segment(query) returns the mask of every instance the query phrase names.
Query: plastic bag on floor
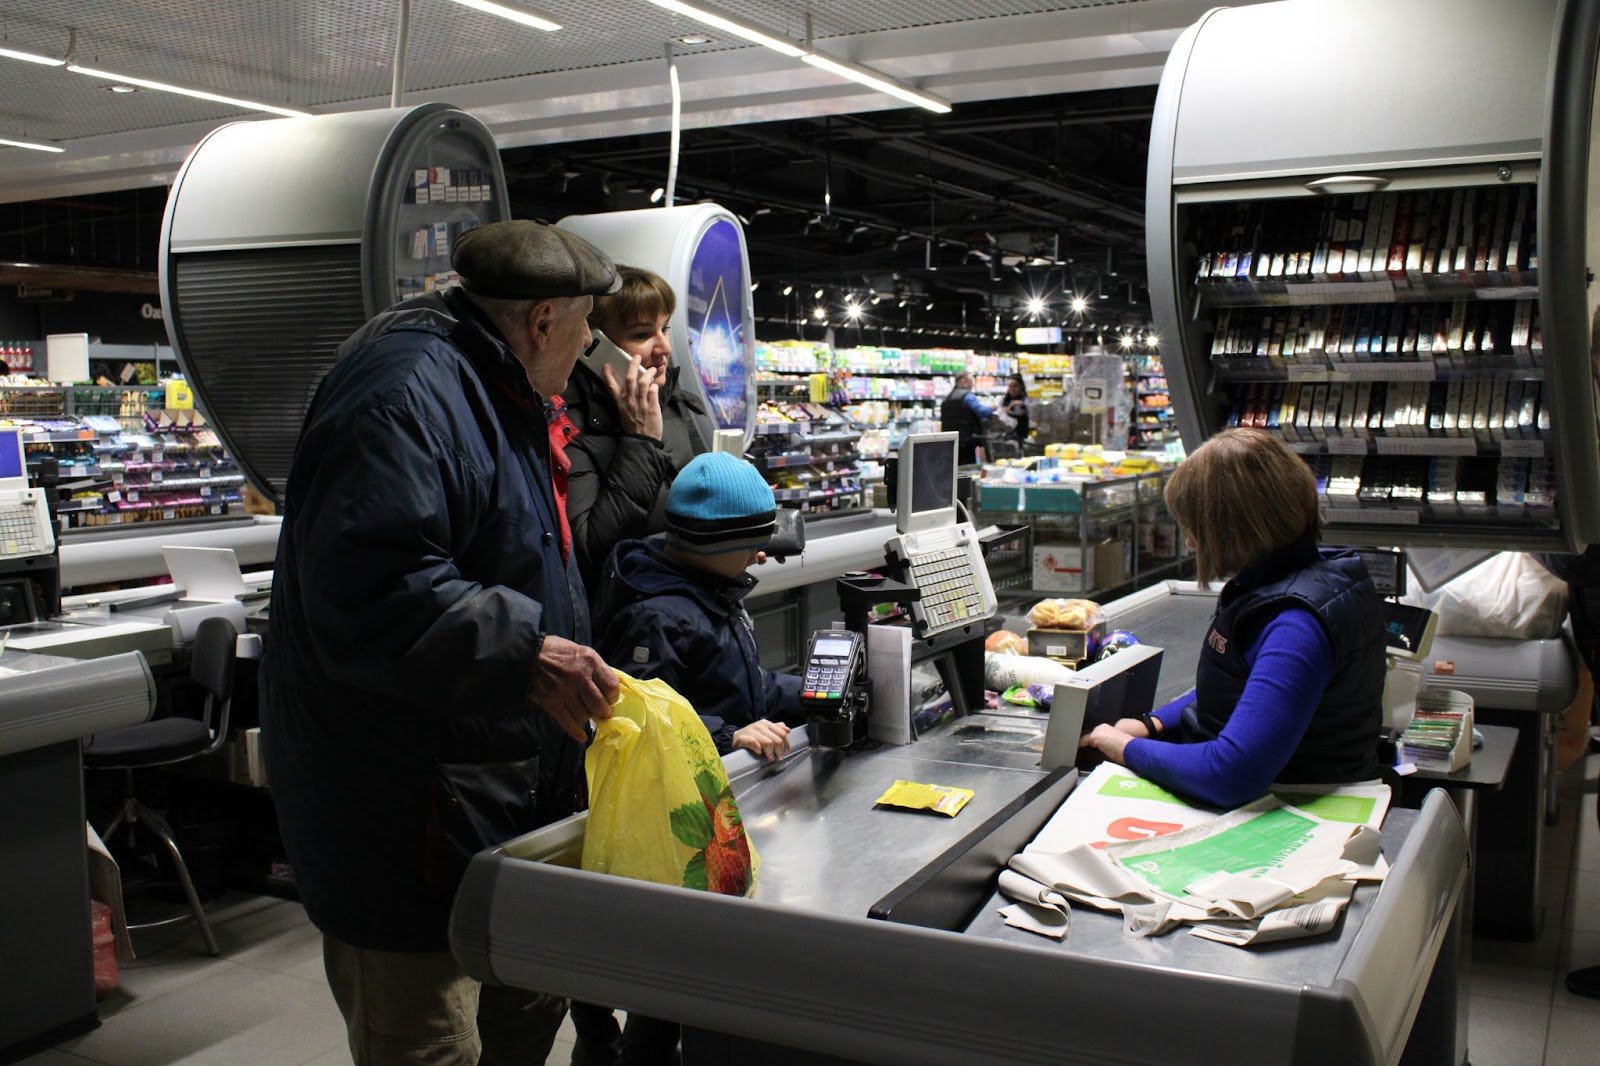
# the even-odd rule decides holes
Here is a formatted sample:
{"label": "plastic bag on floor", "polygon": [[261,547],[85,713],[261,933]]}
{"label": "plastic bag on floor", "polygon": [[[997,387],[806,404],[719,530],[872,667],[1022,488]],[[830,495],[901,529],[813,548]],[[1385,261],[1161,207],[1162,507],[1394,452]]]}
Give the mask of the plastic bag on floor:
{"label": "plastic bag on floor", "polygon": [[1420,592],[1420,584],[1412,580],[1405,603],[1430,609],[1438,613],[1438,635],[1485,637],[1512,639],[1549,639],[1559,636],[1567,610],[1567,587],[1525,552],[1501,552],[1430,593]]}
{"label": "plastic bag on floor", "polygon": [[747,895],[755,885],[760,861],[745,831],[726,773],[708,731],[687,701],[662,680],[641,681],[618,673],[621,692],[610,719],[600,722],[586,756],[590,808],[582,855],[582,869],[731,895]]}

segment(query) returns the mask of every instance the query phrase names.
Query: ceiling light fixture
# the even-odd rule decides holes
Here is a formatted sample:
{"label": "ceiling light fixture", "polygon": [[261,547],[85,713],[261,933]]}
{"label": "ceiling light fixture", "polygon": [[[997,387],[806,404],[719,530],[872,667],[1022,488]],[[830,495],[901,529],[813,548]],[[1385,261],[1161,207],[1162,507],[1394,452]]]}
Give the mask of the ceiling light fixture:
{"label": "ceiling light fixture", "polygon": [[857,320],[863,315],[863,309],[858,305],[852,302],[847,309],[847,315],[852,320]]}
{"label": "ceiling light fixture", "polygon": [[819,288],[814,291],[814,298],[818,299],[822,298],[824,294],[824,290],[821,288]]}
{"label": "ceiling light fixture", "polygon": [[814,308],[812,313],[814,318],[818,320],[824,320],[826,317],[826,312],[825,308],[819,305]]}
{"label": "ceiling light fixture", "polygon": [[751,284],[750,288],[752,292],[756,291],[761,284],[759,280],[754,280]]}
{"label": "ceiling light fixture", "polygon": [[26,141],[4,138],[0,138],[0,146],[5,146],[52,153],[61,153],[66,150],[62,147],[43,143]]}
{"label": "ceiling light fixture", "polygon": [[794,290],[793,284],[785,285],[782,291],[782,295],[787,296],[791,295]]}
{"label": "ceiling light fixture", "polygon": [[799,58],[805,55],[805,49],[784,38],[764,31],[742,20],[701,5],[685,3],[680,0],[648,0],[656,6],[686,16],[754,43],[762,45],[791,58]]}
{"label": "ceiling light fixture", "polygon": [[511,4],[486,0],[452,0],[457,4],[523,25],[542,30],[552,32],[561,29],[561,24],[541,13],[534,11],[519,4]]}
{"label": "ceiling light fixture", "polygon": [[701,34],[685,34],[676,38],[676,42],[691,46],[699,46],[714,43],[714,39],[708,36]]}
{"label": "ceiling light fixture", "polygon": [[71,72],[113,83],[124,84],[233,106],[244,110],[272,113],[287,117],[312,117],[310,112],[210,92],[68,63],[66,69]]}
{"label": "ceiling light fixture", "polygon": [[111,84],[103,87],[108,91],[118,94],[131,94],[139,91],[137,87],[131,85],[119,84]]}
{"label": "ceiling light fixture", "polygon": [[1044,302],[1042,298],[1036,296],[1029,298],[1026,305],[1029,314],[1035,316],[1041,314],[1044,309]]}
{"label": "ceiling light fixture", "polygon": [[1070,304],[1072,311],[1078,314],[1084,313],[1087,308],[1087,300],[1081,296],[1074,296],[1071,300]]}
{"label": "ceiling light fixture", "polygon": [[0,48],[0,58],[8,58],[48,66],[60,67],[66,65],[66,60],[35,53],[8,48]]}
{"label": "ceiling light fixture", "polygon": [[664,195],[665,191],[663,187],[656,187],[651,193],[649,197],[649,202],[653,204],[660,202]]}
{"label": "ceiling light fixture", "polygon": [[924,305],[924,310],[929,311],[933,310],[935,304],[931,301]]}

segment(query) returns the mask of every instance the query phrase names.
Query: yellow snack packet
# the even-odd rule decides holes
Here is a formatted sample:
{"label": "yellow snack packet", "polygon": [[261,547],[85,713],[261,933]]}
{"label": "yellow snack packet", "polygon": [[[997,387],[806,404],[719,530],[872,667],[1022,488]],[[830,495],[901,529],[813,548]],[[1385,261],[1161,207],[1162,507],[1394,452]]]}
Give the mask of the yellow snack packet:
{"label": "yellow snack packet", "polygon": [[881,804],[916,810],[929,810],[952,818],[975,796],[973,790],[957,787],[918,783],[897,780],[875,802]]}

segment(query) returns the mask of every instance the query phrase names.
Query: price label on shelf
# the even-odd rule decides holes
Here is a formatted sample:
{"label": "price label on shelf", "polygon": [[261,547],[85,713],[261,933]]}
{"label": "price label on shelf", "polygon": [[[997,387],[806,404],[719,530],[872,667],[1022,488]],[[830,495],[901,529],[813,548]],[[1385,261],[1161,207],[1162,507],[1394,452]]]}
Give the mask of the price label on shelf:
{"label": "price label on shelf", "polygon": [[165,508],[163,511],[163,518],[170,521],[176,517],[174,508]]}
{"label": "price label on shelf", "polygon": [[1500,454],[1505,457],[1528,458],[1543,458],[1546,453],[1544,442],[1540,440],[1503,440],[1500,445]]}
{"label": "price label on shelf", "polygon": [[152,483],[159,483],[163,481],[164,477],[163,471],[159,470],[152,470],[150,475]]}
{"label": "price label on shelf", "polygon": [[109,502],[114,504],[122,501],[123,498],[121,492],[114,490],[106,493],[106,498]]}
{"label": "price label on shelf", "polygon": [[140,497],[138,490],[131,490],[126,493],[126,500],[131,503],[139,502]]}
{"label": "price label on shelf", "polygon": [[1295,365],[1287,367],[1288,380],[1292,382],[1318,382],[1328,380],[1329,372],[1327,366]]}
{"label": "price label on shelf", "polygon": [[213,491],[212,487],[208,485],[201,487],[200,494],[204,497],[209,497],[212,495]]}
{"label": "price label on shelf", "polygon": [[152,457],[153,462],[159,463],[164,461],[164,451],[158,447],[157,449],[153,450]]}
{"label": "price label on shelf", "polygon": [[1365,439],[1350,437],[1331,437],[1326,440],[1327,452],[1331,455],[1365,455],[1368,451],[1368,444]]}

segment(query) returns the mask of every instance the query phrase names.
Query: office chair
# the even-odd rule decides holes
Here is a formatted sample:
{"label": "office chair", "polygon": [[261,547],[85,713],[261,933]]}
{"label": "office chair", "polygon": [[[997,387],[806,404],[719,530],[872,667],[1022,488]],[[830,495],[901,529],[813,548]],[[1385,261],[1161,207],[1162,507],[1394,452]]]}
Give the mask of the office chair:
{"label": "office chair", "polygon": [[[209,955],[216,956],[221,953],[168,822],[134,795],[134,770],[179,763],[216,752],[227,740],[238,631],[229,619],[213,617],[200,622],[193,642],[190,678],[204,693],[204,717],[170,716],[92,736],[83,747],[84,764],[91,769],[124,771],[125,786],[121,809],[100,834],[106,842],[126,822],[131,838],[136,826],[143,824],[166,846]],[[132,929],[150,928],[188,919],[191,915],[181,914],[171,918],[128,926]]]}

